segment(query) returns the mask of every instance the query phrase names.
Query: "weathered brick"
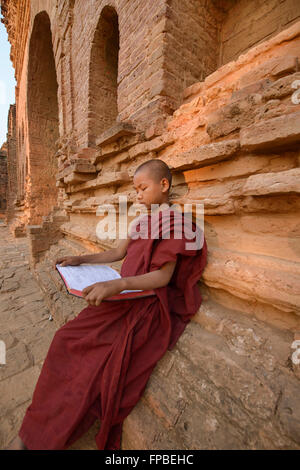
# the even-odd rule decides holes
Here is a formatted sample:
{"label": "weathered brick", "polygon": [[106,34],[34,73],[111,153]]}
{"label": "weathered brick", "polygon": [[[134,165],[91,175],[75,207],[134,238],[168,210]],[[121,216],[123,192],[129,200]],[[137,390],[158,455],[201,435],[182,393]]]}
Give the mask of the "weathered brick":
{"label": "weathered brick", "polygon": [[296,168],[285,171],[274,173],[270,173],[250,176],[246,181],[245,186],[243,187],[242,194],[247,195],[256,196],[263,195],[287,193],[300,193],[300,168]]}
{"label": "weathered brick", "polygon": [[300,73],[298,72],[293,74],[286,77],[281,78],[268,86],[265,90],[262,95],[264,100],[267,101],[271,99],[280,99],[286,96],[290,95],[295,91],[292,87],[293,82],[300,79]]}
{"label": "weathered brick", "polygon": [[244,150],[257,150],[272,149],[298,143],[300,140],[300,112],[295,112],[268,120],[265,120],[241,130],[240,135],[241,148]]}
{"label": "weathered brick", "polygon": [[162,158],[170,167],[176,170],[180,170],[193,169],[199,167],[204,166],[208,164],[215,163],[228,158],[235,154],[239,148],[239,140],[235,139],[217,143],[213,143],[194,148],[188,151],[178,155],[173,155],[166,158]]}

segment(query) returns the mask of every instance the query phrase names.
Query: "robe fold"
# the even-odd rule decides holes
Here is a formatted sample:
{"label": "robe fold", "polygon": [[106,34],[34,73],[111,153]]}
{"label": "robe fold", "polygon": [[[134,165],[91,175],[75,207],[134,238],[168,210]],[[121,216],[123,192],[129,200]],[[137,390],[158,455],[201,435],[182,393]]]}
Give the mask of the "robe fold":
{"label": "robe fold", "polygon": [[[193,236],[190,230],[185,231],[179,239],[175,234],[175,228],[181,227],[183,232],[183,216],[178,220],[176,211],[164,210],[154,214],[144,215],[134,227],[140,238],[131,238],[121,270],[121,277],[137,276],[159,269],[168,261],[176,261],[175,270],[168,285],[155,289],[155,296],[107,302],[103,300],[99,306],[88,305],[76,317],[57,330],[51,343],[33,394],[32,401],[25,414],[19,434],[26,447],[31,450],[65,450],[83,435],[92,425],[96,419],[100,419],[100,428],[95,438],[98,450],[116,450],[121,449],[122,423],[142,396],[153,369],[168,349],[172,349],[189,321],[199,308],[202,302],[198,284],[207,261],[207,247],[203,232],[192,222]],[[196,237],[196,233],[202,237],[195,249],[186,248]],[[164,223],[165,217],[169,217],[170,225],[166,229]]]}

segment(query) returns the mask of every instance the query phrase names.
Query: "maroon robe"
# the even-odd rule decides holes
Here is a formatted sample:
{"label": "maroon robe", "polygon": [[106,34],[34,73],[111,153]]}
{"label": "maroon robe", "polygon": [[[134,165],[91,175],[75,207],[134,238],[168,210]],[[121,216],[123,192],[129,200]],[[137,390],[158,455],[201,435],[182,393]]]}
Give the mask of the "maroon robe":
{"label": "maroon robe", "polygon": [[[99,450],[118,450],[121,446],[122,423],[140,399],[153,369],[168,349],[172,349],[192,316],[196,313],[201,304],[201,295],[197,284],[207,261],[207,245],[202,231],[202,243],[200,248],[192,250],[186,248],[186,244],[191,242],[191,238],[174,239],[174,220],[171,216],[170,239],[164,238],[160,211],[159,226],[159,238],[131,239],[128,248],[126,257],[121,268],[121,276],[126,277],[144,274],[158,269],[169,261],[176,261],[175,269],[168,286],[155,289],[156,295],[138,299],[110,301],[104,301],[98,306],[88,306],[81,311],[76,318],[68,322],[55,333],[33,394],[32,403],[27,409],[19,434],[28,449],[65,450],[84,434],[98,417],[100,421],[100,429],[95,438]],[[146,215],[144,219],[150,221],[150,215]],[[142,223],[136,227],[141,229]],[[198,227],[193,222],[193,228]]]}

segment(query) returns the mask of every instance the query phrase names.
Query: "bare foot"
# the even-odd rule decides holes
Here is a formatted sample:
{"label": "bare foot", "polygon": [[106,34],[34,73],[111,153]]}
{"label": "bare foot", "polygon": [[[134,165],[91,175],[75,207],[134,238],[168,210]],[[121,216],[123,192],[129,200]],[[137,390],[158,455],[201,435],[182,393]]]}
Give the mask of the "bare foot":
{"label": "bare foot", "polygon": [[9,445],[5,450],[27,450],[27,448],[19,436],[17,436]]}

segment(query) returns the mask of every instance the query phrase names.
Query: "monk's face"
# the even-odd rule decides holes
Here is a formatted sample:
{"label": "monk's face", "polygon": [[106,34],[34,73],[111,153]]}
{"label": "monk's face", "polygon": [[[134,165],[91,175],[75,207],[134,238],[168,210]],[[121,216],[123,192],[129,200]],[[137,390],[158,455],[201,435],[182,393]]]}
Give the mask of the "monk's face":
{"label": "monk's face", "polygon": [[151,204],[162,204],[168,202],[168,195],[169,183],[167,178],[163,178],[158,184],[154,179],[151,178],[151,173],[147,170],[142,170],[137,172],[134,176],[133,181],[133,186],[136,191],[137,195],[137,202],[146,205],[147,209],[151,209]]}

